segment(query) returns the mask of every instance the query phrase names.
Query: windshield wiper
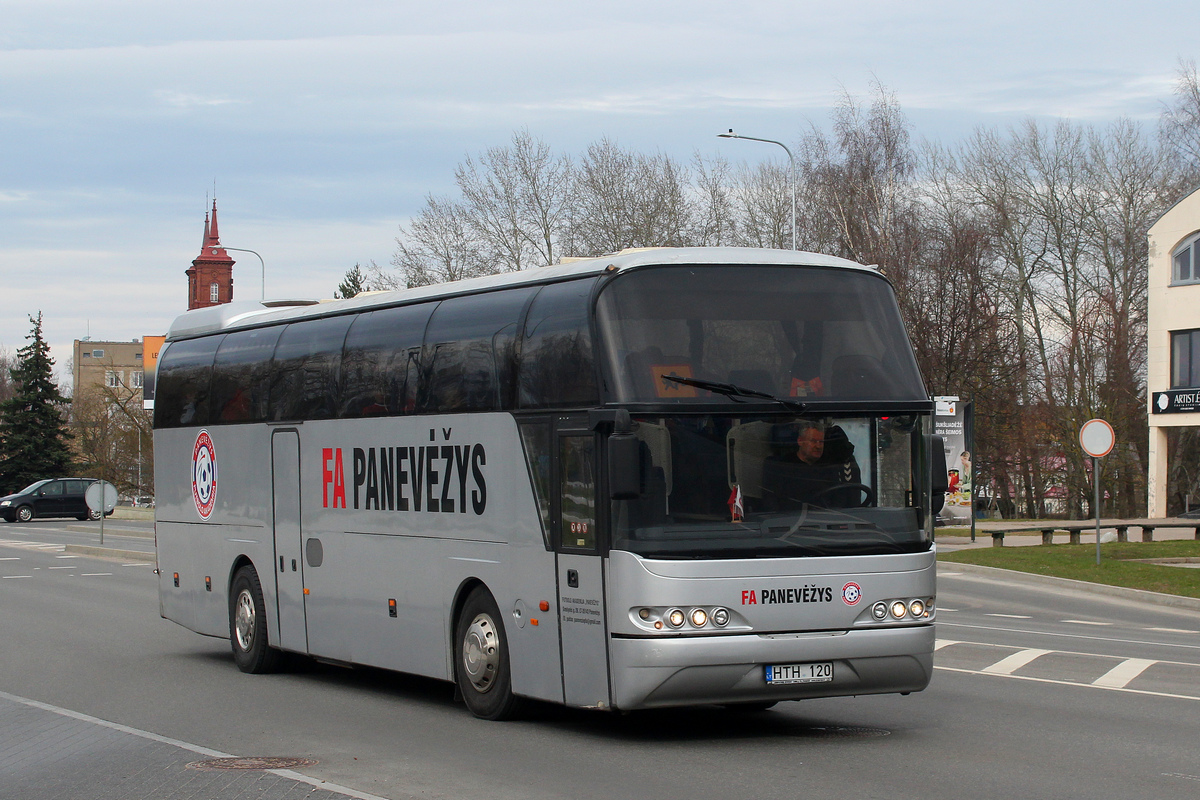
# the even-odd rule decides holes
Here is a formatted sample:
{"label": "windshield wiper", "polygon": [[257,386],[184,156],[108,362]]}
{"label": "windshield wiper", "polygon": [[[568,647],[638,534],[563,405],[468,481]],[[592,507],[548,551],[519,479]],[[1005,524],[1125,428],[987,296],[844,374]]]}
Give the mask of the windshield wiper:
{"label": "windshield wiper", "polygon": [[777,403],[797,413],[804,413],[807,408],[807,404],[785,398],[781,398],[767,393],[727,383],[722,383],[698,379],[680,377],[672,375],[661,375],[663,379],[702,389],[723,395],[736,402],[745,402],[738,397],[747,397],[767,399]]}

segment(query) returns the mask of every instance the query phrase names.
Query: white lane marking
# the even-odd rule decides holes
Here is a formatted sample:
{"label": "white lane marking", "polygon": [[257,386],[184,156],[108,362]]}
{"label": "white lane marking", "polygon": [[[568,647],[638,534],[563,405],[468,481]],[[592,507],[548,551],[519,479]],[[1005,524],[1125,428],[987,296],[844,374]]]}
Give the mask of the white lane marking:
{"label": "white lane marking", "polygon": [[20,557],[0,557],[0,561],[13,561],[20,560]]}
{"label": "white lane marking", "polygon": [[989,674],[1011,675],[1018,669],[1028,664],[1036,659],[1053,651],[1032,648],[1019,651],[1010,655],[991,665],[983,668],[982,672]]}
{"label": "white lane marking", "polygon": [[1181,649],[1200,650],[1200,645],[1194,644],[1183,644],[1154,641],[1138,640],[1067,633],[1021,629],[1012,629],[999,627],[976,625],[965,623],[939,622],[938,625],[945,627],[956,627],[999,632],[1046,636],[1087,640],[1112,643],[1147,645]]}
{"label": "white lane marking", "polygon": [[1089,621],[1072,619],[1064,619],[1059,622],[1074,624],[1100,626],[1111,626],[1114,624],[1110,622]]}
{"label": "white lane marking", "polygon": [[0,545],[9,546],[22,549],[30,549],[34,550],[64,552],[65,550],[65,545],[25,541],[23,540],[14,540],[0,539]]}
{"label": "white lane marking", "polygon": [[1167,777],[1172,777],[1195,781],[1200,781],[1200,776],[1191,775],[1182,773],[1162,773],[1162,776]]}
{"label": "white lane marking", "polygon": [[72,569],[77,568],[73,566],[51,566],[47,568],[53,570]]}
{"label": "white lane marking", "polygon": [[937,639],[935,642],[935,651],[942,649],[944,647],[960,643],[960,642],[952,640]]}
{"label": "white lane marking", "polygon": [[1152,696],[1176,699],[1200,700],[1200,696],[1169,693],[1126,688],[1096,686],[1092,684],[1020,675],[996,675],[979,671],[935,665],[933,669],[965,674],[986,675],[1014,680],[1020,680],[1072,687],[1093,688],[1148,696]]}
{"label": "white lane marking", "polygon": [[948,577],[951,576],[960,576],[964,574],[960,572],[951,572],[939,570],[937,571],[938,576],[944,576]]}
{"label": "white lane marking", "polygon": [[123,567],[150,567],[151,565],[145,562],[140,562],[138,563],[130,563],[120,565]]}
{"label": "white lane marking", "polygon": [[935,607],[935,610],[941,612],[948,612],[955,613],[959,611],[959,609],[940,607]]}
{"label": "white lane marking", "polygon": [[1123,688],[1140,675],[1149,667],[1158,662],[1154,660],[1131,658],[1123,661],[1115,666],[1104,675],[1093,681],[1093,685],[1110,688]]}
{"label": "white lane marking", "polygon": [[1200,631],[1195,630],[1154,627],[1146,629],[1149,631],[1170,633],[1193,634],[1200,634]]}
{"label": "white lane marking", "polygon": [[0,579],[6,579],[27,578],[32,578],[32,575],[6,575],[4,576],[0,576]]}
{"label": "white lane marking", "polygon": [[80,575],[81,577],[96,576],[111,576],[114,574],[110,572],[103,573],[81,573]]}
{"label": "white lane marking", "polygon": [[1019,615],[996,613],[989,613],[984,616],[994,617],[1016,619],[1032,619],[1032,617],[1027,615]]}
{"label": "white lane marking", "polygon": [[75,559],[79,557],[75,555],[74,555],[59,555],[55,557],[58,559]]}
{"label": "white lane marking", "polygon": [[[163,736],[48,704],[0,691],[0,698],[70,718],[97,725],[152,741],[170,745],[211,758],[233,758],[232,754],[217,751],[180,740]],[[360,800],[387,800],[379,796],[334,783],[330,783],[287,769],[264,770],[278,776],[305,783],[313,787],[345,795]]]}

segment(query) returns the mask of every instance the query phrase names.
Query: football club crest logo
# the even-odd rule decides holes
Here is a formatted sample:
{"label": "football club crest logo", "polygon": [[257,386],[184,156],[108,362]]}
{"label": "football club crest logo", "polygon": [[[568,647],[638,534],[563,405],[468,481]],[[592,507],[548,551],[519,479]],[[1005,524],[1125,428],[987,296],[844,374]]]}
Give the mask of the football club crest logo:
{"label": "football club crest logo", "polygon": [[217,463],[214,445],[207,430],[200,430],[194,445],[192,460],[192,489],[195,506],[201,518],[207,520],[211,515],[214,508],[217,489]]}
{"label": "football club crest logo", "polygon": [[851,582],[844,585],[842,592],[843,601],[848,605],[852,606],[857,604],[863,595],[860,587],[857,583]]}

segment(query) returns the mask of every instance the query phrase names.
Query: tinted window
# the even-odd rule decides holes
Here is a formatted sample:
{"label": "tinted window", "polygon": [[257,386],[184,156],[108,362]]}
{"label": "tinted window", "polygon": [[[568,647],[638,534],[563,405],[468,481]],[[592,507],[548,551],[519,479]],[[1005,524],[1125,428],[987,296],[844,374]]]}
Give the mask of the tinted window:
{"label": "tinted window", "polygon": [[288,325],[280,336],[271,373],[269,418],[275,420],[327,419],[335,416],[337,405],[339,363],[346,332],[354,318],[349,315],[329,318],[308,320]]}
{"label": "tinted window", "polygon": [[435,304],[426,304],[382,309],[361,315],[352,324],[346,337],[341,369],[342,390],[339,416],[345,417],[406,414],[415,411],[419,361],[426,324]]}
{"label": "tinted window", "polygon": [[71,495],[85,495],[88,484],[86,481],[78,480],[65,481],[65,493]]}
{"label": "tinted window", "polygon": [[671,378],[699,379],[729,384],[767,394],[822,400],[928,401],[890,285],[876,273],[849,269],[730,265],[726,266],[673,266],[632,271],[616,278],[601,293],[596,311],[608,380],[605,391],[616,401],[711,403],[724,399]]}
{"label": "tinted window", "polygon": [[438,413],[446,412],[487,411],[515,407],[515,346],[518,321],[525,304],[537,289],[522,289],[453,298],[443,301],[433,314],[427,331],[422,361],[426,378],[420,403],[423,411]]}
{"label": "tinted window", "polygon": [[589,280],[548,285],[541,289],[530,308],[524,330],[519,367],[520,381],[520,405],[526,408],[537,408],[596,404],[598,399],[592,344],[588,321],[588,300],[594,281]]}
{"label": "tinted window", "polygon": [[211,373],[214,356],[224,336],[214,336],[168,343],[160,358],[157,371],[158,386],[155,403],[155,427],[162,428],[202,425],[209,423]]}
{"label": "tinted window", "polygon": [[63,493],[64,484],[60,481],[53,481],[42,487],[41,491],[44,495],[51,496],[61,496]]}
{"label": "tinted window", "polygon": [[234,332],[226,336],[216,353],[212,382],[213,422],[238,422],[261,421],[267,418],[267,405],[269,394],[269,379],[271,359],[282,327]]}

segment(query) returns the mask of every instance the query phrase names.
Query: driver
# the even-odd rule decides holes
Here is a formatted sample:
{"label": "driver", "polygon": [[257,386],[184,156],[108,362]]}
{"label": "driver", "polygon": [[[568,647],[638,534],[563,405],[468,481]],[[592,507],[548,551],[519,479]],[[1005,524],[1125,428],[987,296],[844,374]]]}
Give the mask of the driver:
{"label": "driver", "polygon": [[807,504],[830,507],[849,507],[862,505],[861,470],[854,456],[854,446],[840,427],[813,420],[801,420],[795,438],[795,448],[765,460],[763,469],[762,506],[765,511],[797,510]]}

